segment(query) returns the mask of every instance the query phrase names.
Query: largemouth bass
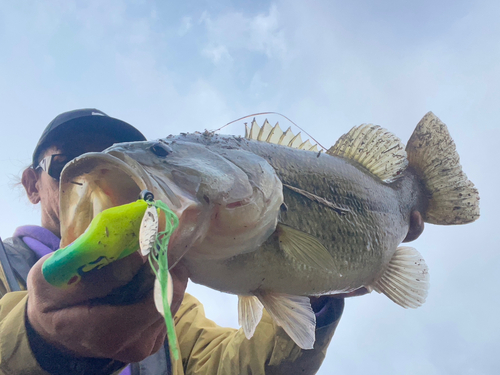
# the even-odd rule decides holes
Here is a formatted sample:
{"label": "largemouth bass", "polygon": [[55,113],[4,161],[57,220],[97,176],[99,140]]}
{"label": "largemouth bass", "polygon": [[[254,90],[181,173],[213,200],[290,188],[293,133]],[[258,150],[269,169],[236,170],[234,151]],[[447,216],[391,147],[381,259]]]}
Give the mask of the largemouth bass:
{"label": "largemouth bass", "polygon": [[423,222],[445,225],[470,223],[479,217],[478,191],[462,171],[454,144],[445,125],[430,111],[418,124],[406,147],[390,132],[375,125],[362,125],[345,134],[326,153],[318,152],[308,141],[265,123],[261,128],[254,122],[245,137],[218,135],[209,132],[172,136],[155,141],[116,144],[101,153],[89,153],[76,158],[65,167],[61,176],[61,198],[62,247],[71,242],[84,232],[94,216],[105,209],[134,201],[141,190],[147,189],[169,206],[179,218],[179,226],[170,239],[169,252],[171,264],[181,261],[188,267],[192,281],[239,296],[239,320],[248,338],[252,336],[264,308],[302,349],[313,348],[316,319],[307,297],[348,292],[364,287],[382,293],[401,306],[415,308],[424,303],[429,285],[428,269],[421,254],[411,247],[398,247],[401,242],[416,239],[423,230]]}

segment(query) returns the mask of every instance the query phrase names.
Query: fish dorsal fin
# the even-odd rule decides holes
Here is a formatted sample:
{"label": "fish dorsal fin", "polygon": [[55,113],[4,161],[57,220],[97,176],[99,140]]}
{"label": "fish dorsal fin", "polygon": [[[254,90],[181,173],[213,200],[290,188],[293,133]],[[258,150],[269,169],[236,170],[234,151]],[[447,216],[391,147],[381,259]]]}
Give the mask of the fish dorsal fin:
{"label": "fish dorsal fin", "polygon": [[257,140],[259,137],[260,128],[257,124],[254,117],[254,119],[252,121],[250,128],[245,122],[245,138]]}
{"label": "fish dorsal fin", "polygon": [[405,148],[400,139],[387,130],[378,126],[370,124],[363,124],[352,129],[341,137],[327,152],[327,154],[347,158],[357,162],[366,168],[383,181],[389,183],[397,179],[406,168],[408,164]]}
{"label": "fish dorsal fin", "polygon": [[269,123],[267,118],[261,128],[254,118],[252,121],[251,126],[245,125],[245,138],[249,139],[286,146],[299,149],[318,152],[317,145],[310,144],[309,140],[303,141],[302,140],[300,131],[296,136],[292,131],[290,127],[284,132],[281,129],[278,122],[273,128]]}

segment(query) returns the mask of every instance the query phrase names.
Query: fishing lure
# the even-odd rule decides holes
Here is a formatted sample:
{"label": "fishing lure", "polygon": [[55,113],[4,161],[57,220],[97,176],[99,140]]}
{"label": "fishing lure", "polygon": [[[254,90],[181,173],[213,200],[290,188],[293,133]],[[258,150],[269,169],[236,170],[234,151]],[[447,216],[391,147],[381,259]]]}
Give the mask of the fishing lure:
{"label": "fishing lure", "polygon": [[[168,268],[168,261],[167,252],[169,240],[179,223],[177,216],[160,200],[155,201],[152,193],[144,190],[137,201],[127,204],[107,209],[96,215],[86,231],[72,243],[66,247],[56,251],[43,263],[42,270],[44,277],[51,285],[61,288],[66,288],[79,282],[84,274],[94,269],[99,269],[115,261],[123,258],[133,253],[139,249],[144,256],[148,256],[151,267],[156,276],[155,287],[155,304],[159,312],[164,316],[170,348],[175,359],[179,357],[173,319],[171,314],[169,302],[172,298],[173,290],[172,280]],[[159,212],[163,213],[165,220],[165,229],[159,232]]]}
{"label": "fishing lure", "polygon": [[61,288],[65,288],[71,285],[78,283],[84,274],[96,268],[99,269],[112,262],[125,257],[137,251],[140,226],[145,212],[148,207],[148,203],[143,198],[131,203],[107,209],[96,215],[85,232],[69,245],[56,251],[43,263],[42,270],[45,279],[52,285]]}

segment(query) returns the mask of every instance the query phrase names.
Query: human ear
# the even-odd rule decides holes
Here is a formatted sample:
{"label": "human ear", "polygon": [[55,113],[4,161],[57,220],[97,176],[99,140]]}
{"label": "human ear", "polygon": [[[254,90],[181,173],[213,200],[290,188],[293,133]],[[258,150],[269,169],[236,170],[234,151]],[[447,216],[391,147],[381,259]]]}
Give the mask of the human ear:
{"label": "human ear", "polygon": [[417,239],[422,233],[424,229],[424,222],[421,213],[418,211],[412,211],[410,215],[410,225],[406,238],[402,241],[405,242],[410,242]]}
{"label": "human ear", "polygon": [[28,168],[23,171],[21,182],[24,187],[27,194],[28,198],[32,204],[36,204],[40,202],[40,196],[37,184],[39,176],[33,168]]}

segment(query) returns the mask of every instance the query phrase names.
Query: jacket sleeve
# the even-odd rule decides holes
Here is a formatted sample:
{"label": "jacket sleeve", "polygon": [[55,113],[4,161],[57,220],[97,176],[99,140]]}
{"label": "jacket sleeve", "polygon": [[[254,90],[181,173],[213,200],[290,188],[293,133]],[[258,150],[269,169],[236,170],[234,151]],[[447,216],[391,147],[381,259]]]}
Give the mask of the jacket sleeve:
{"label": "jacket sleeve", "polygon": [[[325,357],[327,347],[333,335],[343,309],[343,299],[330,301],[336,316],[331,323],[316,330],[316,341],[313,350],[301,350],[288,336],[281,328],[276,326],[265,311],[252,339],[247,340],[242,330],[220,327],[205,317],[204,310],[200,302],[190,295],[186,294],[183,304],[175,317],[176,329],[182,360],[183,371],[187,375],[212,374],[216,375],[249,374],[298,374],[307,375],[316,373]],[[177,370],[173,373],[178,374],[182,372]],[[179,364],[174,362],[174,367]]]}
{"label": "jacket sleeve", "polygon": [[26,331],[25,320],[25,312],[27,297],[27,292],[14,292],[5,294],[0,300],[0,374],[5,375],[31,374],[36,375],[49,375],[38,364],[31,350]]}
{"label": "jacket sleeve", "polygon": [[[61,352],[39,336],[27,322],[25,315],[27,300],[27,291],[7,293],[0,301],[0,375],[17,375],[21,374],[40,375],[93,374],[110,374],[117,375],[126,364],[106,359],[92,358],[77,358]],[[40,364],[42,360],[46,364],[43,368]],[[45,368],[50,370],[45,372]]]}

